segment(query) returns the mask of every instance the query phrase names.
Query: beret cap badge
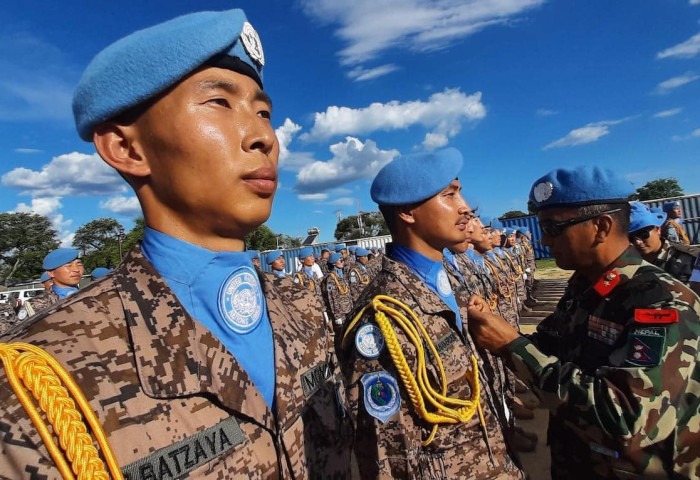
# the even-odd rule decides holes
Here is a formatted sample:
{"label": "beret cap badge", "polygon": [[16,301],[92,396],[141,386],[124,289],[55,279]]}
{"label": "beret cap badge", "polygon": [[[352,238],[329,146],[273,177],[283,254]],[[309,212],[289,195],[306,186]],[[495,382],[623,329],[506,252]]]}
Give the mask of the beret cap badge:
{"label": "beret cap badge", "polygon": [[552,195],[554,188],[552,182],[542,182],[535,186],[533,193],[534,198],[538,202],[543,202],[549,199]]}
{"label": "beret cap badge", "polygon": [[264,54],[261,41],[257,32],[251,24],[246,21],[243,26],[240,37],[243,45],[246,51],[251,58],[261,66],[264,66],[265,62]]}

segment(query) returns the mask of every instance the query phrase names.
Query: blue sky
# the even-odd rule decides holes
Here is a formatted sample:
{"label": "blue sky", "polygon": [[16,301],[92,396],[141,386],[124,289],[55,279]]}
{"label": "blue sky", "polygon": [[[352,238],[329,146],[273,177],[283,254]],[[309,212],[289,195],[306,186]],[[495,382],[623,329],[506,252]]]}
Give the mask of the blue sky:
{"label": "blue sky", "polygon": [[64,1],[0,2],[0,211],[33,211],[51,217],[65,245],[70,243],[74,230],[90,220],[111,215],[129,228],[140,210],[131,190],[96,155],[93,146],[80,140],[74,128],[70,105],[73,90],[85,66],[104,46],[133,31],[197,9],[219,10],[241,6],[261,37],[266,59],[265,86],[274,103],[273,122],[281,142],[280,185],[268,225],[277,232],[304,237],[307,228],[318,226],[324,241],[332,240],[337,218],[376,208],[369,196],[369,185],[378,169],[399,154],[451,146],[461,150],[466,162],[460,176],[466,199],[488,217],[514,209],[524,210],[531,181],[553,168],[595,163],[621,172],[637,187],[654,178],[676,176],[687,193],[700,193],[700,0],[588,0],[584,2],[529,0],[278,0],[247,2],[161,0],[108,2]]}

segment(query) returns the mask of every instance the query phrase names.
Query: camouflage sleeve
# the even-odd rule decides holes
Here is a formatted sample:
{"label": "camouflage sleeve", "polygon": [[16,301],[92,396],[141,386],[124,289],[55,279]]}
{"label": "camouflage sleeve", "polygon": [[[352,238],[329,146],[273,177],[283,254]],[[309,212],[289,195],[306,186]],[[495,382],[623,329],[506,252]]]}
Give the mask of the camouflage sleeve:
{"label": "camouflage sleeve", "polygon": [[[696,303],[692,309],[687,302],[672,301],[646,307],[678,310],[678,322],[650,325],[633,324],[628,330],[626,343],[608,356],[612,365],[585,372],[577,365],[561,361],[556,357],[543,353],[536,344],[538,337],[520,337],[508,345],[506,355],[517,375],[533,387],[545,406],[557,415],[569,421],[593,438],[612,437],[626,445],[649,445],[655,438],[666,439],[686,414],[683,410],[689,385],[697,385],[700,380],[696,369],[700,328],[698,321],[699,308]],[[695,415],[690,421],[697,423],[693,428],[700,428],[700,419]]]}

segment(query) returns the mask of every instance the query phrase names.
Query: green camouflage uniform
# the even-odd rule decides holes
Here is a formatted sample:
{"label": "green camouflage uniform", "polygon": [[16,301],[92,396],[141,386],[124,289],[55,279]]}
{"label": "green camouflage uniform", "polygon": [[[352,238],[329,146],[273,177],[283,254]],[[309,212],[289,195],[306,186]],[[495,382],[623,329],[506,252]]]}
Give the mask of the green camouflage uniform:
{"label": "green camouflage uniform", "polygon": [[533,336],[517,338],[506,347],[505,354],[520,378],[528,382],[550,412],[549,438],[552,456],[552,479],[666,478],[687,479],[700,477],[700,370],[698,358],[700,299],[687,288],[657,268],[642,260],[631,246],[612,265],[599,281],[592,285],[581,276],[574,275],[555,312],[542,322]]}
{"label": "green camouflage uniform", "polygon": [[[72,375],[95,411],[127,480],[183,478],[212,479],[349,478],[351,431],[344,391],[331,354],[330,339],[323,327],[319,300],[293,285],[290,279],[258,272],[272,329],[275,355],[275,406],[269,407],[240,363],[213,334],[186,311],[160,275],[136,246],[114,272],[34,317],[2,338],[1,342],[31,342],[53,355]],[[5,369],[0,367],[0,478],[21,479],[56,479],[61,477],[40,436],[8,384]]]}
{"label": "green camouflage uniform", "polygon": [[664,240],[656,258],[652,263],[682,282],[687,284],[691,276],[694,264],[698,256],[698,247],[693,247],[680,244],[672,244],[666,240]]}

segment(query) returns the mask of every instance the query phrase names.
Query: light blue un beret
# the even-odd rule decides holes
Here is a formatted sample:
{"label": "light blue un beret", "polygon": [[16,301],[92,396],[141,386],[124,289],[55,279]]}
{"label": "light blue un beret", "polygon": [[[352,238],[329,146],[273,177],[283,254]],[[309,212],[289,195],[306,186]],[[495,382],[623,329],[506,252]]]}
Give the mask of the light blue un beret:
{"label": "light blue un beret", "polygon": [[502,231],[503,229],[503,224],[497,218],[492,220],[491,225],[492,230],[497,230]]}
{"label": "light blue un beret", "polygon": [[368,256],[369,252],[369,251],[364,248],[360,247],[357,247],[355,251],[355,256],[358,257],[364,257]]}
{"label": "light blue un beret", "polygon": [[266,264],[270,265],[271,264],[282,256],[282,252],[279,250],[275,250],[267,253],[266,254],[265,258]]}
{"label": "light blue un beret", "polygon": [[356,245],[352,245],[348,247],[348,251],[351,253],[354,253],[357,249],[358,247]]}
{"label": "light blue un beret", "polygon": [[629,232],[633,232],[651,226],[661,226],[666,219],[666,213],[660,212],[651,212],[646,205],[640,202],[630,202],[630,223]]}
{"label": "light blue un beret", "polygon": [[570,169],[555,169],[535,181],[530,191],[529,198],[536,210],[551,207],[564,207],[581,206],[611,203],[626,203],[628,198],[634,191],[631,183],[610,170],[587,166]]}
{"label": "light blue un beret", "polygon": [[334,264],[343,258],[341,253],[337,252],[336,252],[334,253],[333,253],[329,256],[328,261],[329,264]]}
{"label": "light blue un beret", "polygon": [[298,258],[303,259],[309,256],[314,254],[314,251],[312,247],[303,247],[298,253]]}
{"label": "light blue un beret", "polygon": [[95,279],[99,278],[106,275],[112,271],[113,270],[103,267],[98,267],[94,269],[93,269],[91,273],[92,278]]}
{"label": "light blue un beret", "polygon": [[260,258],[260,254],[259,250],[247,250],[246,252],[251,260],[257,258],[259,259]]}
{"label": "light blue un beret", "polygon": [[669,202],[665,202],[663,205],[663,211],[668,213],[668,212],[672,211],[675,207],[680,207],[680,202],[678,201],[671,201]]}
{"label": "light blue un beret", "polygon": [[74,249],[64,248],[59,248],[46,255],[43,261],[43,268],[46,270],[53,270],[67,263],[71,262],[79,257],[80,251]]}
{"label": "light blue un beret", "polygon": [[458,176],[463,164],[463,159],[461,153],[452,147],[442,150],[412,154],[398,157],[389,163],[380,170],[372,183],[370,191],[371,197],[378,205],[407,205],[425,200],[437,194],[450,184]]}
{"label": "light blue un beret", "polygon": [[163,23],[135,32],[115,42],[100,52],[90,63],[81,77],[73,97],[73,112],[78,133],[83,140],[91,142],[95,126],[163,92],[176,84],[189,74],[219,55],[215,64],[251,76],[262,88],[262,70],[264,63],[264,55],[259,37],[240,8],[221,12],[199,12],[181,16]]}
{"label": "light blue un beret", "polygon": [[505,235],[508,236],[515,234],[516,230],[515,228],[510,227],[506,227],[504,231]]}
{"label": "light blue un beret", "polygon": [[40,281],[42,283],[51,279],[46,271],[41,274]]}
{"label": "light blue un beret", "polygon": [[346,245],[341,243],[342,244],[337,244],[335,247],[335,251],[338,252],[343,250],[346,249]]}

